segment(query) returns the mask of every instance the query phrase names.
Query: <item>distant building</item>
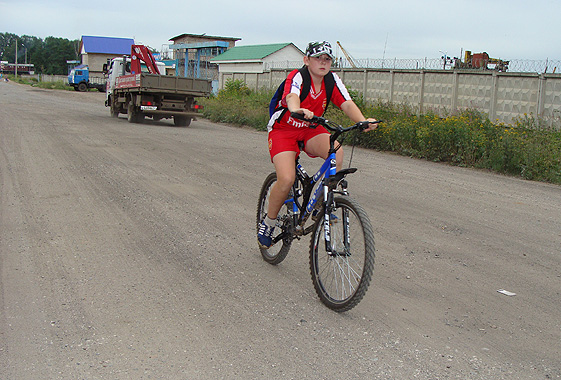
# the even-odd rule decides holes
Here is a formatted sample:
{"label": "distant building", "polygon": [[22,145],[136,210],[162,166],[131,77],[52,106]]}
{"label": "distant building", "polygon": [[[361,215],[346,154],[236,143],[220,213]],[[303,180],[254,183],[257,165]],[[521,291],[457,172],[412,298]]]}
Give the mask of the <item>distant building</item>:
{"label": "distant building", "polygon": [[235,46],[210,61],[219,65],[219,77],[220,79],[219,88],[223,87],[224,76],[230,77],[234,74],[239,73],[252,73],[259,74],[269,69],[270,64],[277,62],[298,62],[303,66],[303,61],[304,53],[292,43],[279,43],[275,44],[254,45],[246,46]]}
{"label": "distant building", "polygon": [[204,34],[200,35],[194,34],[182,34],[170,39],[173,43],[168,47],[174,52],[173,56],[175,71],[175,75],[182,76],[200,78],[205,78],[214,80],[218,80],[218,69],[216,64],[209,63],[212,58],[235,46],[236,41],[240,41],[240,38],[228,37],[211,36]]}
{"label": "distant building", "polygon": [[207,50],[203,56],[212,58],[235,46],[236,41],[240,41],[240,38],[229,37],[211,36],[204,34],[200,35],[194,34],[182,34],[169,39],[174,43],[168,47],[174,51],[173,59],[181,59],[185,57],[186,49],[189,53],[189,59],[192,60],[196,58],[197,50],[202,49]]}
{"label": "distant building", "polygon": [[92,36],[82,36],[80,44],[81,64],[89,65],[90,75],[99,76],[102,74],[104,64],[109,60],[124,55],[130,55],[131,51],[131,47],[134,43],[134,39],[126,38],[119,38]]}
{"label": "distant building", "polygon": [[286,61],[291,62],[303,62],[304,53],[292,43],[278,43],[276,44],[253,45],[247,46],[237,46],[212,59],[211,62],[219,64],[220,68],[220,72],[229,73],[263,73],[269,63]]}

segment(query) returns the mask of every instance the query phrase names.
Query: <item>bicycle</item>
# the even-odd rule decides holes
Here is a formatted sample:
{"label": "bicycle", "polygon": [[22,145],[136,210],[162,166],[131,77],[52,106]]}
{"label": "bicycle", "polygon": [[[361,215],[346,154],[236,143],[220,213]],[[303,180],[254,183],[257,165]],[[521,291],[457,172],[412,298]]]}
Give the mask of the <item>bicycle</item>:
{"label": "bicycle", "polygon": [[[322,117],[314,117],[309,120],[311,128],[320,125],[331,131],[329,155],[320,168],[313,176],[309,176],[296,157],[296,178],[291,190],[279,213],[271,247],[267,249],[259,247],[264,260],[273,265],[281,263],[286,257],[293,241],[311,233],[309,265],[315,290],[321,301],[330,309],[341,312],[350,310],[362,300],[369,286],[374,266],[375,255],[374,238],[371,223],[365,211],[348,193],[346,175],[356,172],[356,168],[347,168],[336,172],[336,151],[342,146],[342,142],[335,148],[335,143],[342,134],[355,130],[364,130],[370,125],[381,122],[360,122],[350,127],[345,128]],[[274,172],[267,176],[261,188],[257,210],[257,230],[267,211],[270,191],[277,178]],[[292,117],[304,120],[302,115],[293,113]]]}

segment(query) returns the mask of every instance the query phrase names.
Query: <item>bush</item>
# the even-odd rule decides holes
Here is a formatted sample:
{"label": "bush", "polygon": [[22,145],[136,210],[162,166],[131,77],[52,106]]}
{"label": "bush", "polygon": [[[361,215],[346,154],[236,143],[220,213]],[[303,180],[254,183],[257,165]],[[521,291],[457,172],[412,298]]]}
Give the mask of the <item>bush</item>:
{"label": "bush", "polygon": [[266,130],[266,127],[269,120],[268,111],[268,107],[270,100],[274,94],[273,90],[254,91],[249,89],[243,81],[236,80],[232,81],[227,81],[224,89],[219,92],[217,96],[202,100],[201,102],[204,106],[203,116],[211,120],[211,121],[229,123],[237,125],[246,125],[262,131]]}
{"label": "bush", "polygon": [[72,90],[74,89],[70,86],[66,85],[63,81],[58,81],[54,82],[40,82],[34,85],[34,86],[46,89],[68,90]]}
{"label": "bush", "polygon": [[[490,169],[496,172],[519,176],[526,179],[544,181],[561,184],[561,131],[541,128],[532,116],[521,118],[512,125],[491,122],[486,115],[471,109],[465,110],[457,115],[441,117],[434,113],[419,115],[410,107],[381,101],[371,104],[366,104],[358,92],[350,90],[351,95],[365,116],[372,116],[385,121],[376,129],[369,133],[359,133],[356,140],[359,146],[402,154],[434,161],[446,162],[456,165]],[[274,93],[273,89],[253,91],[241,80],[227,82],[224,89],[215,97],[204,101],[205,107],[204,116],[214,121],[250,126],[259,130],[265,130],[269,118],[268,113],[269,102]],[[328,108],[325,117],[342,125],[350,125],[350,121],[342,111],[332,105]],[[347,142],[353,142],[355,138],[349,135]]]}

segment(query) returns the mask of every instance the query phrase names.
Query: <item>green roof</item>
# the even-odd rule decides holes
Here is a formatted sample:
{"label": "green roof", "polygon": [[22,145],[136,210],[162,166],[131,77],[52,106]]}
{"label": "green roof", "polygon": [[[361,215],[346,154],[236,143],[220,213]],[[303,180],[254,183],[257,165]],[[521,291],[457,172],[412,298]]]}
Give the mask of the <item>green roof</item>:
{"label": "green roof", "polygon": [[247,46],[236,46],[231,48],[225,52],[211,59],[211,61],[229,61],[252,60],[259,60],[264,58],[292,44],[290,43],[280,43],[276,44],[253,45]]}

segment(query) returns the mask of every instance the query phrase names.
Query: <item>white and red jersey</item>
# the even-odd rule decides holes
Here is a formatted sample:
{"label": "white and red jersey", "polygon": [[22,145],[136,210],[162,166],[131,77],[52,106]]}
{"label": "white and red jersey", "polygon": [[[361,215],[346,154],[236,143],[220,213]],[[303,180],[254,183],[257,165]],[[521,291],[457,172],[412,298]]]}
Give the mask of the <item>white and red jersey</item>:
{"label": "white and red jersey", "polygon": [[[325,80],[322,80],[321,89],[317,93],[312,84],[308,95],[301,102],[300,107],[310,110],[317,116],[323,115],[327,106],[327,98],[325,86]],[[308,127],[309,123],[305,121],[297,120],[291,117],[289,112],[283,112],[283,110],[279,110],[272,115],[268,124],[268,132],[275,128],[297,128]],[[286,79],[282,99],[280,103],[281,107],[287,108],[286,97],[288,94],[293,93],[300,96],[303,84],[303,78],[301,73],[296,69],[291,72]],[[331,102],[340,108],[343,103],[351,98],[344,84],[337,74],[332,72],[335,81],[335,85],[331,97]]]}

